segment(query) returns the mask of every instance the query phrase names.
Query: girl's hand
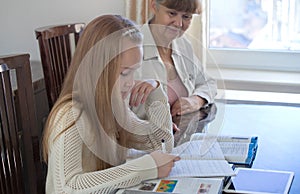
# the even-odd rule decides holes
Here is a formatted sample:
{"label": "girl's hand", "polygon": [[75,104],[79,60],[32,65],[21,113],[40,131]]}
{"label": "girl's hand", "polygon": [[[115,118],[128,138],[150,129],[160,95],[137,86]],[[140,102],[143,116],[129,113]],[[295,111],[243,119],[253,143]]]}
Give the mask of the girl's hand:
{"label": "girl's hand", "polygon": [[156,178],[160,178],[167,177],[171,171],[174,166],[174,164],[175,162],[180,160],[180,157],[178,156],[173,155],[161,152],[162,151],[155,151],[150,154],[155,161],[157,166],[158,173],[158,177]]}

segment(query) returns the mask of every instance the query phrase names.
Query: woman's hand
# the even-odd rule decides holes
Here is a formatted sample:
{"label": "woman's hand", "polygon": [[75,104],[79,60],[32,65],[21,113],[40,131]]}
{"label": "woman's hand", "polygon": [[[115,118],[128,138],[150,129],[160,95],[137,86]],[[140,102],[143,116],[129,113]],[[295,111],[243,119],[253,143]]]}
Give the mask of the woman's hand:
{"label": "woman's hand", "polygon": [[132,88],[130,98],[129,105],[132,106],[138,106],[141,104],[145,103],[146,100],[150,93],[159,86],[159,83],[157,81],[153,80],[147,80],[143,81],[136,81],[135,86]]}
{"label": "woman's hand", "polygon": [[174,116],[178,115],[182,115],[194,112],[199,110],[206,102],[206,100],[198,96],[192,96],[188,97],[182,97],[180,98],[172,105],[171,110],[171,115]]}
{"label": "woman's hand", "polygon": [[156,178],[161,178],[166,177],[168,176],[171,170],[174,166],[174,163],[179,160],[180,160],[180,157],[178,156],[173,155],[161,152],[162,151],[155,151],[150,154],[155,161],[157,166],[158,173],[158,177]]}

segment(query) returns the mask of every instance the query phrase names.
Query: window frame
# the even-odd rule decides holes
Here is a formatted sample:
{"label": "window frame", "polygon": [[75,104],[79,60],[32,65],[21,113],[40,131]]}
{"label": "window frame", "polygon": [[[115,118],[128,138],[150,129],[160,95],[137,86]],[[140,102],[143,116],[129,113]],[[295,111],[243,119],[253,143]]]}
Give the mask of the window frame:
{"label": "window frame", "polygon": [[208,67],[215,66],[227,68],[249,69],[258,70],[263,70],[286,71],[291,71],[295,72],[295,71],[300,73],[300,53],[295,52],[273,51],[264,51],[248,50],[228,49],[224,49],[206,48],[206,63]]}
{"label": "window frame", "polygon": [[206,36],[205,37],[206,52],[205,53],[206,59],[206,63],[207,67],[215,67],[216,65],[221,68],[230,68],[243,69],[262,70],[287,71],[300,72],[300,51],[270,50],[231,49],[223,48],[209,48],[209,25],[210,1],[208,0],[204,0],[206,10],[203,14],[203,21],[206,25],[206,28],[203,29]]}

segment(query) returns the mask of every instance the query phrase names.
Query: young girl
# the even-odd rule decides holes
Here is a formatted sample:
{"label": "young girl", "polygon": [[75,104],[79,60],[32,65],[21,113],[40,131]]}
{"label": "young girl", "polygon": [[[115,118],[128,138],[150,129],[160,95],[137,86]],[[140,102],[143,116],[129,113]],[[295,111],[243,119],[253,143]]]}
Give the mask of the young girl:
{"label": "young girl", "polygon": [[[46,193],[112,193],[121,188],[125,188],[138,184],[147,179],[160,178],[168,175],[178,157],[155,150],[161,149],[161,141],[164,140],[167,151],[171,151],[173,146],[172,123],[166,97],[159,83],[155,82],[143,83],[142,89],[146,99],[144,103],[148,120],[140,120],[128,107],[128,103],[125,99],[129,96],[134,85],[133,75],[135,70],[140,66],[142,58],[142,35],[132,22],[120,16],[110,15],[104,15],[93,20],[87,25],[80,38],[65,80],[63,88],[59,98],[50,113],[45,127],[43,143],[44,158],[48,165],[48,171],[46,185]],[[151,153],[137,159],[126,162],[126,153],[128,148],[135,148],[145,150]]]}

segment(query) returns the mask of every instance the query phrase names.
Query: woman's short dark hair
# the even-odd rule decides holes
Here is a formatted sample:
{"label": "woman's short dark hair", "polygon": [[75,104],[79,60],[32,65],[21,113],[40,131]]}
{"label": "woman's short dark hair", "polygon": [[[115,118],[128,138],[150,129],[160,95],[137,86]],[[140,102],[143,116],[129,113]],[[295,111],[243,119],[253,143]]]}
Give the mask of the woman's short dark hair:
{"label": "woman's short dark hair", "polygon": [[201,12],[201,4],[200,0],[155,0],[157,4],[167,7],[167,8],[190,13],[200,14]]}

